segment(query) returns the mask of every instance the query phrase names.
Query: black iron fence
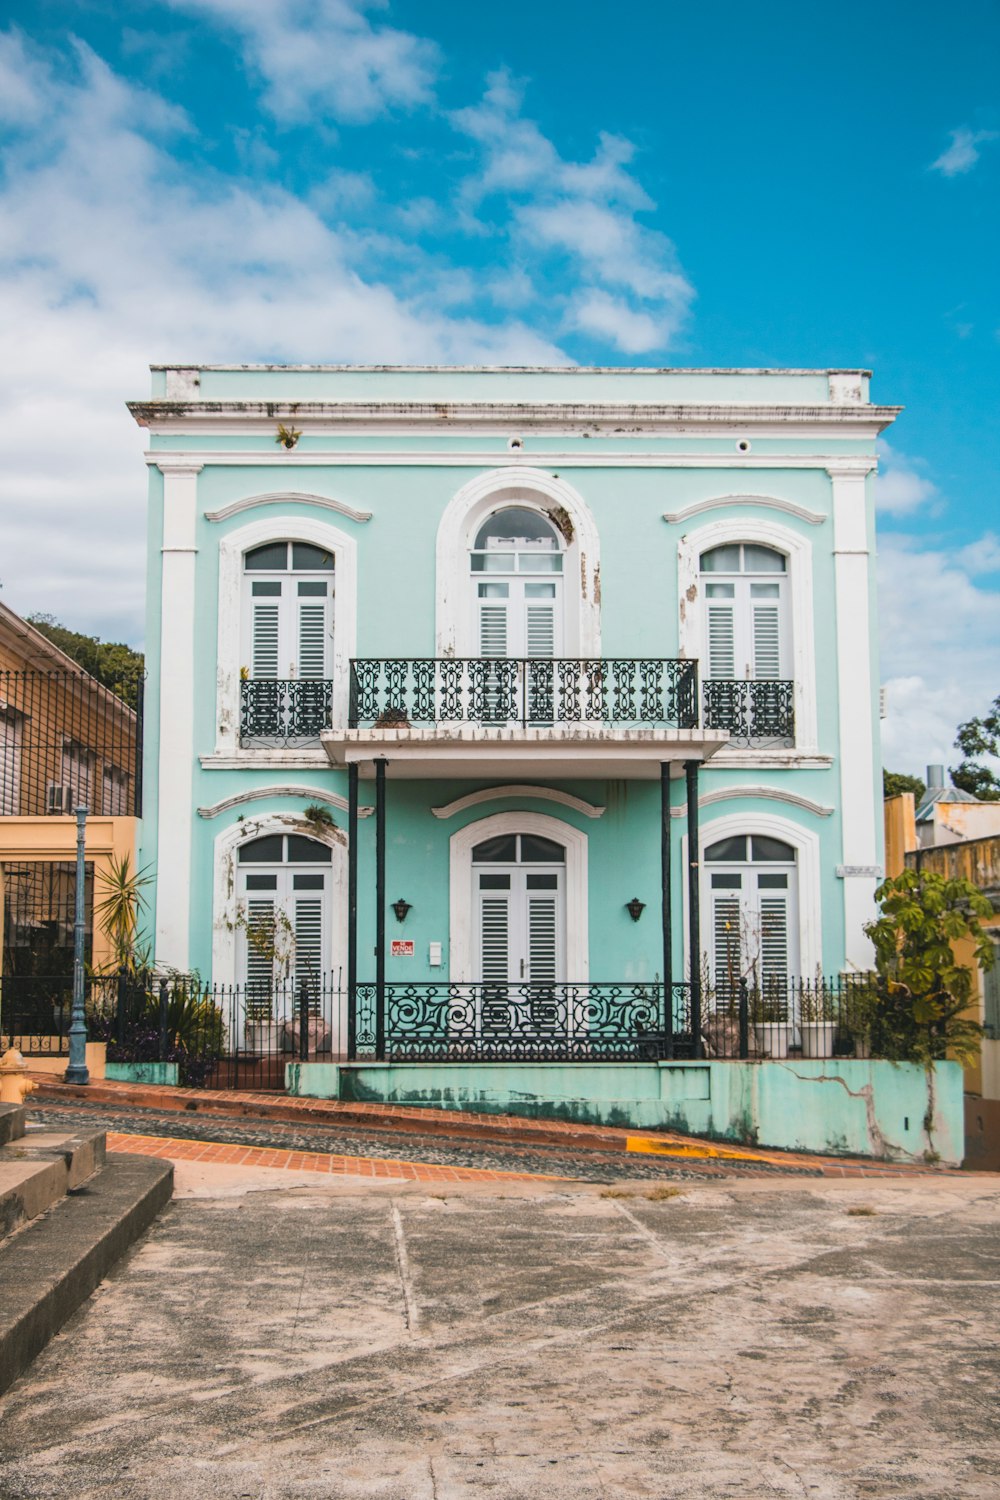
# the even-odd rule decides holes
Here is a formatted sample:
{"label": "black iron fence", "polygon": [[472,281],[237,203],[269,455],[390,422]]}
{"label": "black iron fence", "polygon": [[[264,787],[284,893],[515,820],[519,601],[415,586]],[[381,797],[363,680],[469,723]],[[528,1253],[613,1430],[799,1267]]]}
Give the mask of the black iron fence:
{"label": "black iron fence", "polygon": [[794,682],[790,680],[733,680],[716,678],[703,681],[704,728],[728,731],[731,742],[744,745],[794,746]]}
{"label": "black iron fence", "polygon": [[659,659],[473,658],[429,659],[360,659],[351,663],[350,700],[350,727],[397,727],[445,723],[466,723],[485,726],[546,727],[575,724],[691,728],[698,722],[697,664],[690,661]]}
{"label": "black iron fence", "polygon": [[123,677],[117,694],[83,672],[0,671],[0,816],[33,816],[72,813],[77,805],[86,805],[93,815],[141,815],[143,678],[139,675]]}
{"label": "black iron fence", "polygon": [[241,681],[240,735],[242,745],[263,744],[282,746],[318,740],[322,730],[332,727],[332,679],[245,679]]}
{"label": "black iron fence", "polygon": [[[4,974],[0,979],[0,1051],[14,1046],[28,1057],[32,1055],[68,1057],[73,989],[72,975],[65,973],[53,976]],[[99,1029],[99,1019],[114,1007],[116,977],[86,975],[85,981],[85,1009],[89,1033]]]}
{"label": "black iron fence", "polygon": [[637,1061],[706,1058],[724,1059],[869,1056],[873,1044],[874,988],[870,976],[838,976],[831,979],[787,980],[762,990],[738,983],[728,992],[710,987],[693,999],[690,984],[673,984],[669,998],[660,982],[593,982],[546,984],[387,983],[381,1005],[376,984],[358,985],[352,1041],[358,1060],[368,1056],[393,1061]]}

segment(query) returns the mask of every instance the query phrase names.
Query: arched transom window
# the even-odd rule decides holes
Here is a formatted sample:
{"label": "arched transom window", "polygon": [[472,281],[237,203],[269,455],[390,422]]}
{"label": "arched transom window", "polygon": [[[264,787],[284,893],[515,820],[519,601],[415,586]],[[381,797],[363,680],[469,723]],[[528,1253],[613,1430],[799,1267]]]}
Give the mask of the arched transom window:
{"label": "arched transom window", "polygon": [[727,543],[703,552],[700,557],[707,643],[707,677],[714,679],[783,680],[792,677],[790,631],[788,619],[788,567],[786,555],[771,547],[754,543]]}
{"label": "arched transom window", "polygon": [[563,546],[554,525],[539,511],[515,506],[497,510],[481,525],[473,540],[470,562],[480,656],[489,657],[557,657],[563,649]]}
{"label": "arched transom window", "polygon": [[795,848],[781,839],[757,834],[740,834],[720,839],[705,848],[702,857],[708,887],[710,958],[712,975],[718,995],[731,997],[742,979],[752,988],[783,990],[798,969],[798,925]]}

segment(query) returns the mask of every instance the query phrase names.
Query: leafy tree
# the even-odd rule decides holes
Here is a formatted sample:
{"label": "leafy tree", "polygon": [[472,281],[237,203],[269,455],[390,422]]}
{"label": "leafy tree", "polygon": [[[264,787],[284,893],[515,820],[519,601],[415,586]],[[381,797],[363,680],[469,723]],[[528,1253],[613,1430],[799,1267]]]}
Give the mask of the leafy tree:
{"label": "leafy tree", "polygon": [[144,672],[144,655],[122,642],[104,642],[100,638],[71,630],[60,623],[51,614],[35,613],[27,617],[30,624],[98,681],[115,692],[132,707],[136,707],[138,696],[138,684]]}
{"label": "leafy tree", "polygon": [[963,759],[959,766],[950,770],[953,784],[983,800],[1000,800],[1000,778],[987,767],[977,762],[976,758],[985,755],[1000,757],[1000,695],[997,695],[985,716],[973,718],[959,725],[955,744],[963,753]]}
{"label": "leafy tree", "polygon": [[913,792],[918,803],[926,790],[926,785],[919,777],[883,770],[883,798],[890,798],[905,792]]}
{"label": "leafy tree", "polygon": [[976,965],[987,970],[994,962],[993,945],[983,932],[978,918],[993,915],[990,901],[969,881],[948,878],[937,873],[908,869],[881,884],[876,893],[882,916],[864,928],[876,948],[877,989],[872,1020],[873,1053],[894,1060],[927,1064],[950,1055],[965,1065],[976,1057],[984,1029],[964,1015],[972,1001],[974,968],[955,962],[954,942],[972,938]]}

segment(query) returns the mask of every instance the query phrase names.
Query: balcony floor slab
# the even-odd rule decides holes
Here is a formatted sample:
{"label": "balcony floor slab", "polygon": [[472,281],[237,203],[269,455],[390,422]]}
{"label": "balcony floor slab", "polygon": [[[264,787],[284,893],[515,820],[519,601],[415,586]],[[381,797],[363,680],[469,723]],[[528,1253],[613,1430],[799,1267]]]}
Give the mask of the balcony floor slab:
{"label": "balcony floor slab", "polygon": [[391,776],[413,779],[441,777],[496,778],[514,774],[544,778],[657,779],[661,762],[672,762],[679,777],[685,760],[708,760],[728,743],[727,732],[701,729],[618,729],[601,726],[567,725],[552,728],[440,726],[325,730],[321,739],[332,764],[341,767],[357,762],[363,779],[374,775],[373,761],[384,758],[391,763]]}

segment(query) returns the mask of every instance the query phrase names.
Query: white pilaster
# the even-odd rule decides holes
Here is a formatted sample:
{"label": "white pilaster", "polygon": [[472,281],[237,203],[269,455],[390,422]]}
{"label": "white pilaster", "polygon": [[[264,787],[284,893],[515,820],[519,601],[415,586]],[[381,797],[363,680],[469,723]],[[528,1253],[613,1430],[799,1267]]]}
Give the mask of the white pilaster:
{"label": "white pilaster", "polygon": [[155,460],[164,477],[163,530],[161,553],[161,642],[159,719],[156,962],[183,970],[189,966],[189,948],[194,747],[194,710],[193,693],[197,476],[202,466],[188,461],[178,464],[165,455]]}
{"label": "white pilaster", "polygon": [[873,734],[870,617],[870,569],[866,501],[866,475],[871,467],[871,459],[860,459],[855,470],[843,462],[829,471],[833,489],[835,598],[838,676],[839,758],[842,821],[842,865],[837,869],[843,884],[845,932],[845,960],[848,967],[870,968],[875,954],[862,926],[875,915],[874,892],[877,882],[877,815],[873,761]]}

